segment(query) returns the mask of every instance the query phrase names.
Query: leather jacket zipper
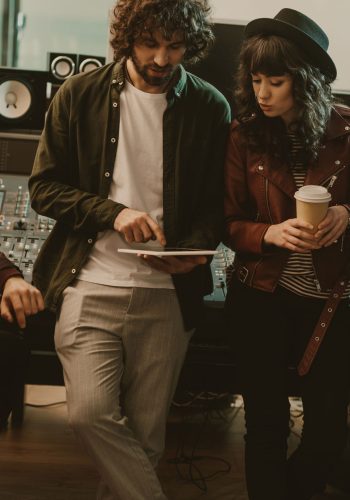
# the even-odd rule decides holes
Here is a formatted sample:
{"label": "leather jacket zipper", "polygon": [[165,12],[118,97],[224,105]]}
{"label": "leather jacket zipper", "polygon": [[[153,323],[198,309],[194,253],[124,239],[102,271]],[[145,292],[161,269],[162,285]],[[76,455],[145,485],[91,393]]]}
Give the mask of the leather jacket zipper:
{"label": "leather jacket zipper", "polygon": [[268,197],[268,180],[269,179],[265,178],[265,192],[266,202],[269,218],[272,225],[273,223],[273,219],[272,219],[270,207]]}
{"label": "leather jacket zipper", "polygon": [[338,177],[338,174],[347,167],[344,165],[333,174],[325,180],[322,184],[322,185],[326,185],[328,182],[327,189],[328,189],[332,188]]}
{"label": "leather jacket zipper", "polygon": [[320,292],[322,291],[320,283],[317,276],[316,271],[313,260],[313,257],[312,260],[312,265],[315,278],[314,279],[315,285],[318,292]]}

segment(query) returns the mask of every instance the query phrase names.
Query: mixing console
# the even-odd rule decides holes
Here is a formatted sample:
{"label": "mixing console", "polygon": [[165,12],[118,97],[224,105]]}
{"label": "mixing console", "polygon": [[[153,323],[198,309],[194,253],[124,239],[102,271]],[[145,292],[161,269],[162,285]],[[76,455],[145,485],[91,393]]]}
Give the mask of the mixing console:
{"label": "mixing console", "polygon": [[26,280],[30,283],[32,276],[32,270],[34,262],[39,252],[41,247],[54,225],[54,220],[40,216],[31,209],[27,184],[28,176],[8,175],[3,175],[0,179],[0,251],[2,252],[21,269]]}
{"label": "mixing console", "polygon": [[211,263],[211,269],[213,280],[214,287],[213,292],[209,295],[205,296],[204,300],[206,305],[210,307],[222,307],[223,303],[225,299],[227,288],[226,284],[228,268],[233,263],[234,257],[234,252],[221,243],[220,243],[217,249],[218,253],[214,257]]}

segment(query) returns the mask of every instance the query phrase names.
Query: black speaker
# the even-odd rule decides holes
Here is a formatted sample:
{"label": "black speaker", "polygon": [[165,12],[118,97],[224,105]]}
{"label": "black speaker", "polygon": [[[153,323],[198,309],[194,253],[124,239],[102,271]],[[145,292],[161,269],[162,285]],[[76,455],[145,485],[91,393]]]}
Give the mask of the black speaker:
{"label": "black speaker", "polygon": [[187,70],[209,82],[222,92],[229,102],[234,112],[234,88],[235,84],[234,77],[238,64],[238,57],[243,38],[245,26],[240,24],[235,24],[216,22],[213,26],[213,30],[215,37],[215,41],[214,45],[206,58],[193,65],[186,65]]}
{"label": "black speaker", "polygon": [[45,71],[35,71],[10,68],[0,68],[0,130],[41,130],[44,126],[46,107],[46,88],[49,74]]}
{"label": "black speaker", "polygon": [[78,55],[78,61],[77,72],[81,73],[81,72],[85,73],[102,66],[105,64],[105,57],[86,55],[80,55],[82,54]]}
{"label": "black speaker", "polygon": [[61,84],[68,78],[73,75],[77,72],[77,54],[51,52],[52,53],[48,53],[48,60],[49,82]]}

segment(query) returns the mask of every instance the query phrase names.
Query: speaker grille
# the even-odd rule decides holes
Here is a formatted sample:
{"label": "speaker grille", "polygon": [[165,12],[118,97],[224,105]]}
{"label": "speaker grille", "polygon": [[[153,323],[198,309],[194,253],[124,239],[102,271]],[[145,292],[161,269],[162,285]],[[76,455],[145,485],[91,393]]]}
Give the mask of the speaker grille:
{"label": "speaker grille", "polygon": [[17,80],[7,80],[0,84],[0,114],[7,119],[15,119],[23,118],[30,108],[32,103],[32,96],[30,90],[26,84]]}
{"label": "speaker grille", "polygon": [[48,72],[40,71],[23,70],[15,68],[0,68],[0,130],[40,130],[43,128],[46,109],[46,89],[48,77]]}
{"label": "speaker grille", "polygon": [[53,76],[57,79],[63,81],[75,73],[75,63],[71,57],[62,55],[63,56],[58,56],[53,59],[51,63],[51,71]]}

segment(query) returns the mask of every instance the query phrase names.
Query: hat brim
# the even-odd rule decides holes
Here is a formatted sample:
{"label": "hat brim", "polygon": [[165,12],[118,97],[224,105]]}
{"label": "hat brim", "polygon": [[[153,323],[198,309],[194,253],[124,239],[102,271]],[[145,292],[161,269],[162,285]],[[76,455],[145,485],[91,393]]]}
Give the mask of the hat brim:
{"label": "hat brim", "polygon": [[337,73],[336,67],[333,61],[326,51],[319,45],[308,35],[305,32],[290,24],[276,19],[264,18],[259,18],[248,23],[245,29],[245,38],[260,34],[275,35],[283,37],[293,41],[304,51],[308,60],[314,65],[320,69],[322,73],[331,78],[331,81],[335,80]]}

